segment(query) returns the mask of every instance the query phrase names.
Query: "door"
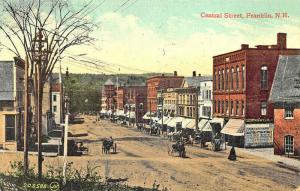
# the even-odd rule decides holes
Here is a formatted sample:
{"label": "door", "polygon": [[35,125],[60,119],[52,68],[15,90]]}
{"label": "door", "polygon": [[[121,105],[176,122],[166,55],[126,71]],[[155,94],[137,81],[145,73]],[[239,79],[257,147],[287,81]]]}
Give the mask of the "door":
{"label": "door", "polygon": [[284,140],[285,146],[285,154],[294,154],[294,137],[290,135],[286,135],[288,136],[285,136]]}

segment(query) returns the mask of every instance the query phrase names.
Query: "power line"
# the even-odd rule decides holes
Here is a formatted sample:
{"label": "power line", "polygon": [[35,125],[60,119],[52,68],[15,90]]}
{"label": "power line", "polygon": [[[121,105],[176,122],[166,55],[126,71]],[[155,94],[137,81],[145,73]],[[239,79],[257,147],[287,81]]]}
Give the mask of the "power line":
{"label": "power line", "polygon": [[126,0],[123,4],[113,11],[116,12],[126,5],[130,0]]}

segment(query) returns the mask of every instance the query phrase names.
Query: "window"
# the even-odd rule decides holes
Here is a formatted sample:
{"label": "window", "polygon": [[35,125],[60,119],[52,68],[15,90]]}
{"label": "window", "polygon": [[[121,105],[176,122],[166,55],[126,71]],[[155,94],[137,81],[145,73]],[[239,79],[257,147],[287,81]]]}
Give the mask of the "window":
{"label": "window", "polygon": [[14,141],[15,139],[15,115],[5,115],[5,141]]}
{"label": "window", "polygon": [[234,78],[233,80],[234,76],[234,68],[231,68],[231,74],[230,78],[231,82],[231,90],[234,90]]}
{"label": "window", "polygon": [[220,101],[218,101],[218,111],[216,112],[220,113]]}
{"label": "window", "polygon": [[214,102],[214,113],[216,113],[216,99]]}
{"label": "window", "polygon": [[236,108],[235,113],[237,115],[239,115],[239,101],[236,101],[236,106],[235,104]]}
{"label": "window", "polygon": [[228,100],[226,100],[225,105],[225,109],[227,115],[228,113]]}
{"label": "window", "polygon": [[285,136],[284,141],[285,154],[294,154],[294,137],[290,135],[286,135],[288,136]]}
{"label": "window", "polygon": [[261,89],[267,89],[268,87],[268,70],[267,66],[262,66],[261,69]]}
{"label": "window", "polygon": [[57,95],[53,95],[53,102],[56,102],[57,100]]}
{"label": "window", "polygon": [[236,70],[236,90],[240,89],[239,88],[239,68],[237,65]]}
{"label": "window", "polygon": [[288,106],[288,107],[285,108],[284,117],[286,119],[293,119],[293,111],[294,111],[293,107]]}
{"label": "window", "polygon": [[230,114],[233,115],[234,106],[233,105],[234,102],[232,100],[230,103]]}
{"label": "window", "polygon": [[53,112],[57,112],[57,106],[53,106]]}
{"label": "window", "polygon": [[242,114],[244,117],[245,111],[244,100],[243,102],[242,100]]}
{"label": "window", "polygon": [[267,114],[267,103],[266,102],[262,102],[261,105],[261,115],[264,116]]}
{"label": "window", "polygon": [[222,90],[224,90],[224,76],[225,72],[224,74],[224,69],[222,69]]}
{"label": "window", "polygon": [[229,69],[226,69],[225,82],[225,89],[228,90],[229,86]]}
{"label": "window", "polygon": [[220,90],[220,81],[221,71],[219,69],[218,76],[218,90]]}
{"label": "window", "polygon": [[211,90],[208,91],[209,96],[209,100],[211,100]]}
{"label": "window", "polygon": [[221,104],[221,112],[223,115],[224,111],[224,101],[222,101]]}
{"label": "window", "polygon": [[216,90],[216,86],[217,76],[217,72],[215,72],[214,79],[214,90]]}
{"label": "window", "polygon": [[245,89],[245,67],[243,64],[242,69],[242,89]]}

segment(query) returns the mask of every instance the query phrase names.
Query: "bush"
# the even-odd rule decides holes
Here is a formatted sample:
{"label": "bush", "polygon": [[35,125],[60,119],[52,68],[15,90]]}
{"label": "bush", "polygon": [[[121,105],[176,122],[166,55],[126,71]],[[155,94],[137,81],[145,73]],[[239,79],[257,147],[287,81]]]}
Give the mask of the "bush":
{"label": "bush", "polygon": [[[98,174],[97,169],[100,167],[88,163],[85,168],[77,170],[72,170],[72,162],[67,164],[66,171],[66,185],[63,184],[63,168],[59,166],[47,166],[47,173],[43,175],[42,179],[40,181],[34,171],[34,166],[29,168],[27,176],[24,176],[24,167],[22,161],[14,161],[10,163],[11,170],[7,174],[0,173],[0,190],[11,191],[18,191],[37,190],[41,191],[45,190],[49,191],[94,191],[98,190],[113,191],[122,191],[126,190],[131,191],[154,191],[159,190],[159,184],[154,183],[152,189],[145,188],[141,187],[132,187],[127,185],[121,184],[121,180],[119,181],[109,182],[105,180]],[[161,190],[168,190],[165,188]]]}

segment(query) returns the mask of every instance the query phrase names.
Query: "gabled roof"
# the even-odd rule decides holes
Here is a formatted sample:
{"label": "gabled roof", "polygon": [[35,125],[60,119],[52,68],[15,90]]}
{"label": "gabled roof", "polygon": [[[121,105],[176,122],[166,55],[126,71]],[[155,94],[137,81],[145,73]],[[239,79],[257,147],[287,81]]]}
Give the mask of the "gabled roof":
{"label": "gabled roof", "polygon": [[106,86],[115,85],[111,79],[109,79],[103,84]]}
{"label": "gabled roof", "polygon": [[182,88],[185,84],[186,82],[187,87],[198,87],[200,86],[200,82],[206,81],[210,81],[212,80],[212,76],[196,76],[192,77],[185,77],[182,83]]}
{"label": "gabled roof", "polygon": [[289,56],[280,56],[279,59],[275,75],[270,94],[269,101],[274,102],[296,102],[294,101],[300,102],[300,55],[291,55]]}

